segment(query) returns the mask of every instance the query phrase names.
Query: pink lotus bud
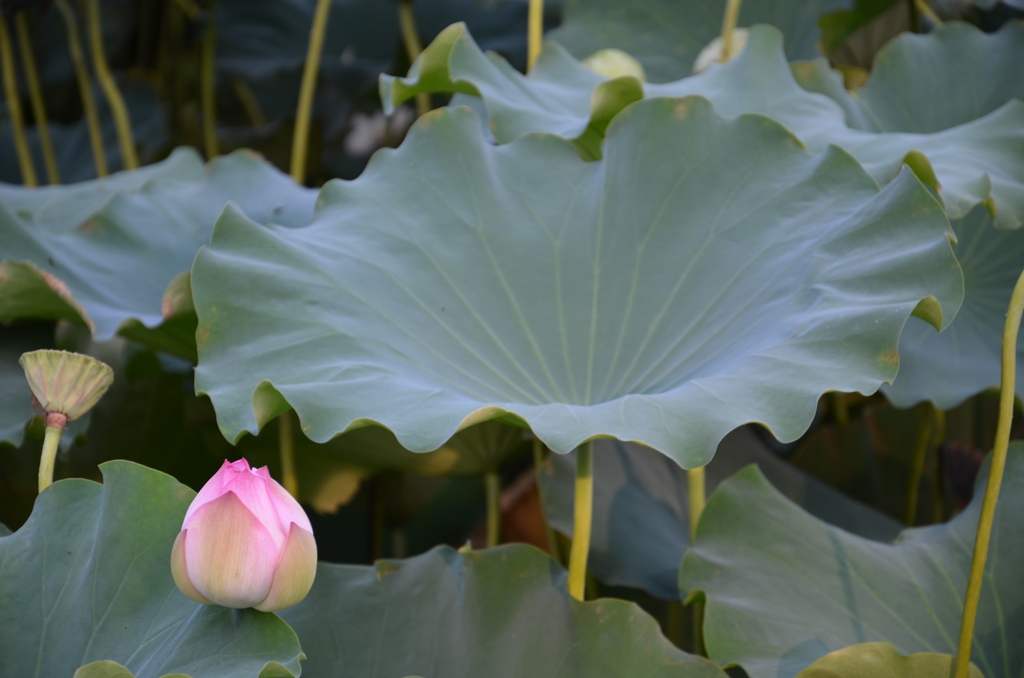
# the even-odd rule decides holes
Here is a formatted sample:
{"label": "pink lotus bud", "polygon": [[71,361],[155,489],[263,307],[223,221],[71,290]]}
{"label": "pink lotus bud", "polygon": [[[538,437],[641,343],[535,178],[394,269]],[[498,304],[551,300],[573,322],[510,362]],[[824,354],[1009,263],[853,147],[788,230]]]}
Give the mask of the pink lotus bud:
{"label": "pink lotus bud", "polygon": [[252,469],[244,458],[233,463],[227,461],[199,492],[186,512],[181,531],[175,541],[171,558],[172,573],[179,590],[197,602],[236,608],[252,607],[262,611],[275,611],[297,604],[307,595],[315,578],[317,550],[310,522],[301,507],[281,485],[271,478],[266,468]]}

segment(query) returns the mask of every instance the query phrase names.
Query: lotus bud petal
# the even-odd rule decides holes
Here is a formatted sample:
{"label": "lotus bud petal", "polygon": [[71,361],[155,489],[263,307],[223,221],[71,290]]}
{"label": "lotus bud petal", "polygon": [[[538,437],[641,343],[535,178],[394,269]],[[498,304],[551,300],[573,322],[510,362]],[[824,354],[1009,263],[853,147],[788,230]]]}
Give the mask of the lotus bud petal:
{"label": "lotus bud petal", "polygon": [[31,390],[35,398],[48,415],[65,415],[66,421],[76,419],[92,408],[109,388],[113,380],[113,371],[109,366],[89,356],[70,352],[44,349],[23,354],[19,361],[24,370]]}
{"label": "lotus bud petal", "polygon": [[613,78],[624,76],[633,76],[642,82],[646,80],[644,68],[638,60],[623,50],[612,48],[608,48],[597,51],[582,61],[583,65],[595,72],[606,77]]}
{"label": "lotus bud petal", "polygon": [[244,458],[234,463],[227,461],[199,492],[186,512],[182,527],[172,549],[171,571],[178,588],[188,597],[198,602],[236,608],[254,607],[262,611],[275,611],[297,604],[308,594],[315,576],[317,551],[308,517],[292,496],[270,476],[266,468],[252,469]]}
{"label": "lotus bud petal", "polygon": [[[695,61],[693,69],[694,74],[701,73],[713,64],[722,61],[723,41],[720,35],[710,42],[698,55]],[[732,33],[730,54],[727,61],[734,59],[744,50],[749,36],[749,30],[744,28],[735,28]]]}

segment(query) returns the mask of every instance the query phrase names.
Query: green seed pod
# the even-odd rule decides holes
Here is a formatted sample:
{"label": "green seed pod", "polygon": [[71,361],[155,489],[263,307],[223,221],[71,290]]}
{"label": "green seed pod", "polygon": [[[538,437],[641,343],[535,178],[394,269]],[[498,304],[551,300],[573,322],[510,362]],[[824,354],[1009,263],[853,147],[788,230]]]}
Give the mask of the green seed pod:
{"label": "green seed pod", "polygon": [[113,381],[113,370],[107,365],[89,356],[65,351],[43,349],[23,354],[19,361],[24,370],[33,395],[48,416],[48,426],[50,415],[63,414],[68,421],[78,418],[94,406],[108,389]]}

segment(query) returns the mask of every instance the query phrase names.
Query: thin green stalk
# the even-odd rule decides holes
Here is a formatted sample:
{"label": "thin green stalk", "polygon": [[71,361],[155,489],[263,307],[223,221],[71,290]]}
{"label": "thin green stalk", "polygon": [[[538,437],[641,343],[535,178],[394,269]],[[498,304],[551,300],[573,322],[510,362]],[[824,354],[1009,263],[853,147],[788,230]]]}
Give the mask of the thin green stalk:
{"label": "thin green stalk", "polygon": [[[694,544],[698,524],[706,503],[706,476],[704,467],[687,470],[689,515],[690,543]],[[703,631],[704,609],[704,601],[696,601],[693,605],[694,639],[695,653],[703,656],[707,653],[704,648]]]}
{"label": "thin green stalk", "polygon": [[297,501],[299,496],[299,486],[295,462],[294,429],[294,415],[291,410],[279,416],[279,448],[282,477],[282,485]]}
{"label": "thin green stalk", "polygon": [[946,415],[945,411],[935,408],[935,434],[933,440],[933,448],[937,451],[936,458],[935,483],[933,493],[933,523],[940,523],[945,521],[945,494],[944,475],[945,471],[941,452],[941,448],[945,441],[946,435]]}
{"label": "thin green stalk", "polygon": [[191,20],[196,20],[202,12],[200,5],[193,0],[175,0],[175,3],[185,16]]}
{"label": "thin green stalk", "polygon": [[[399,20],[404,44],[410,64],[414,62],[423,50],[415,23],[414,13],[412,9],[411,0],[399,0]],[[430,94],[422,92],[417,94],[415,98],[418,116],[422,116],[431,110]]]}
{"label": "thin green stalk", "polygon": [[202,46],[201,67],[201,102],[203,114],[203,121],[204,141],[207,161],[219,155],[219,147],[216,132],[215,70],[216,26],[214,22],[214,15],[211,7]]}
{"label": "thin green stalk", "polygon": [[45,429],[44,440],[38,476],[38,489],[40,493],[52,484],[55,460],[58,450],[63,428],[62,426],[52,426],[48,425]]}
{"label": "thin green stalk", "polygon": [[49,131],[45,102],[39,80],[34,56],[29,28],[25,11],[15,15],[15,23],[20,49],[23,68],[28,85],[31,103],[35,120],[35,126],[38,132],[47,176],[50,184],[60,184],[60,179],[56,159]]}
{"label": "thin green stalk", "polygon": [[995,442],[991,457],[990,472],[981,510],[965,601],[956,660],[956,678],[968,678],[974,630],[994,516],[1006,461],[1015,403],[1015,379],[1018,337],[1024,306],[1024,273],[1022,273],[1015,286],[1010,302],[1003,336],[1002,351],[1002,375],[998,422]]}
{"label": "thin green stalk", "polygon": [[571,596],[580,601],[584,601],[587,562],[591,536],[593,500],[593,477],[592,444],[586,441],[577,448],[574,510],[574,530],[570,555],[568,579],[568,589]]}
{"label": "thin green stalk", "polygon": [[722,51],[720,59],[723,63],[728,61],[732,54],[732,41],[733,33],[737,23],[741,2],[741,0],[728,0],[724,17],[721,37],[722,39]]}
{"label": "thin green stalk", "polygon": [[0,14],[0,61],[2,61],[3,81],[15,148],[21,170],[24,186],[31,188],[37,187],[38,182],[30,151],[25,134],[21,105],[17,86],[12,45],[6,20]]}
{"label": "thin green stalk", "polygon": [[927,454],[930,447],[930,442],[933,438],[935,407],[929,403],[925,403],[925,411],[913,452],[906,493],[906,500],[904,521],[909,527],[914,524],[916,517],[920,482]]}
{"label": "thin green stalk", "polygon": [[267,119],[261,108],[257,99],[251,88],[245,80],[239,78],[234,80],[233,84],[233,88],[237,96],[251,123],[255,126],[262,126],[267,124]]}
{"label": "thin green stalk", "polygon": [[500,477],[497,472],[491,471],[484,474],[484,479],[486,499],[486,548],[498,546],[500,542],[501,522],[500,496],[501,490]]}
{"label": "thin green stalk", "polygon": [[553,528],[543,515],[544,498],[543,485],[541,481],[542,468],[545,462],[545,447],[543,442],[535,436],[532,443],[536,486],[542,509],[542,517],[549,549],[550,555],[556,562],[563,563],[561,551],[557,536]]}
{"label": "thin green stalk", "polygon": [[84,53],[79,37],[77,20],[74,11],[67,0],[54,0],[64,22],[70,55],[81,97],[98,178],[108,175],[108,170],[99,119],[92,91]]}
{"label": "thin green stalk", "polygon": [[528,12],[528,71],[532,69],[542,50],[543,22],[544,4],[544,0],[530,0]]}
{"label": "thin green stalk", "polygon": [[296,183],[303,184],[305,177],[307,149],[310,125],[310,119],[316,86],[318,70],[329,13],[331,0],[317,0],[316,8],[309,41],[307,55],[300,88],[299,100],[295,123],[291,162],[291,174]]}
{"label": "thin green stalk", "polygon": [[927,0],[913,0],[915,8],[920,15],[925,17],[936,27],[943,25],[943,21],[931,8],[927,2]]}
{"label": "thin green stalk", "polygon": [[133,140],[129,113],[106,60],[102,36],[99,0],[84,0],[86,11],[86,18],[93,64],[99,81],[104,91],[113,116],[125,170],[133,170],[140,167]]}

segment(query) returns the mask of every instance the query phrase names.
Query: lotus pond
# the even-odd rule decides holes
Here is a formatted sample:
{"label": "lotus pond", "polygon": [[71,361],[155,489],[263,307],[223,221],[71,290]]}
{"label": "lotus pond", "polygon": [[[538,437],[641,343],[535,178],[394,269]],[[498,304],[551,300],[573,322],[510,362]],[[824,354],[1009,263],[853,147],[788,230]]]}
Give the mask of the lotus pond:
{"label": "lotus pond", "polygon": [[1024,1],[999,0],[0,0],[0,678],[994,678],[1024,677],[1024,223]]}

